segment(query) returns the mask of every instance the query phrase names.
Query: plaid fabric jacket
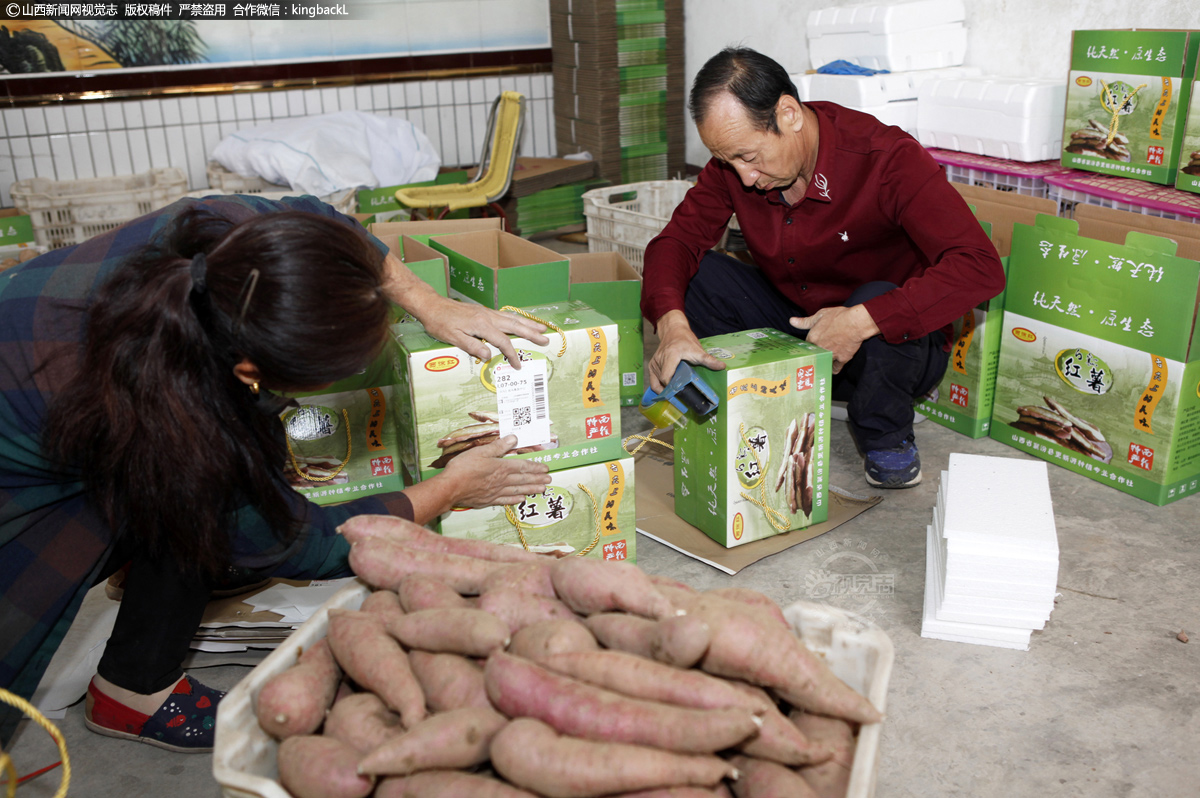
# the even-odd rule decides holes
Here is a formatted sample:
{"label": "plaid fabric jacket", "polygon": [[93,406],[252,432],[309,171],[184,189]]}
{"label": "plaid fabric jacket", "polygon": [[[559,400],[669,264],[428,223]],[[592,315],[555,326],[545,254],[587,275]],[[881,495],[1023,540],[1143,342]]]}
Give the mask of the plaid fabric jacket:
{"label": "plaid fabric jacket", "polygon": [[[29,699],[89,590],[98,580],[114,544],[113,532],[84,497],[82,481],[54,470],[42,455],[39,439],[46,407],[78,368],[88,306],[97,288],[122,260],[161,233],[174,215],[199,202],[236,221],[289,208],[330,215],[362,229],[358,224],[313,197],[291,198],[278,202],[251,196],[225,196],[201,200],[186,199],[73,247],[54,250],[0,275],[0,686]],[[306,521],[298,540],[284,546],[253,508],[243,508],[231,529],[235,563],[290,578],[328,578],[348,575],[348,546],[335,528],[347,518],[361,513],[411,515],[411,505],[403,494],[368,497],[334,507],[318,507],[295,494],[295,512]],[[0,740],[8,740],[21,713],[0,704]]]}

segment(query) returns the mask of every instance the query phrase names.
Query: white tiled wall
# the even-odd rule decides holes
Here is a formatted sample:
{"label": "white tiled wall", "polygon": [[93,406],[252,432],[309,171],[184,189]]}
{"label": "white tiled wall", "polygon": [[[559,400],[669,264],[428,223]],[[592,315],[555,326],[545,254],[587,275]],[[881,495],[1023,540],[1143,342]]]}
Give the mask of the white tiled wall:
{"label": "white tiled wall", "polygon": [[421,82],[401,82],[334,88],[300,89],[226,95],[104,101],[2,109],[0,117],[0,206],[12,205],[10,188],[13,181],[37,177],[61,180],[128,175],[173,165],[188,174],[191,190],[207,188],[206,162],[220,140],[234,131],[285,118],[351,110],[405,118],[424,131],[439,151],[444,166],[470,166],[478,162],[491,103],[504,90],[516,90],[526,96],[526,118],[519,154],[534,157],[553,157],[555,153],[551,74],[528,75]]}

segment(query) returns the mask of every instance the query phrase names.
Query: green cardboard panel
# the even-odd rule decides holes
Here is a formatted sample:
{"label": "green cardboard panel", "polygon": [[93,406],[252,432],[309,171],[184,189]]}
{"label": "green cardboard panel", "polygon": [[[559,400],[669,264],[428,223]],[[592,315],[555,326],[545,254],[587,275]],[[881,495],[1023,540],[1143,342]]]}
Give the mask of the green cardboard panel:
{"label": "green cardboard panel", "polygon": [[33,242],[35,238],[33,230],[31,217],[15,210],[0,211],[0,248]]}
{"label": "green cardboard panel", "polygon": [[571,298],[588,304],[617,323],[620,340],[621,404],[627,406],[638,406],[645,389],[643,374],[644,356],[643,333],[643,319],[640,307],[641,279],[635,269],[617,252],[583,253],[570,256],[571,272]]}
{"label": "green cardboard panel", "polygon": [[[357,192],[358,212],[363,213],[378,213],[403,209],[405,206],[401,205],[396,198],[395,193],[399,189],[463,183],[468,182],[468,173],[464,170],[439,173],[435,179],[428,181],[362,190]],[[467,212],[465,210],[457,212],[465,216]]]}
{"label": "green cardboard panel", "polygon": [[500,544],[520,545],[522,536],[528,546],[564,545],[571,547],[571,555],[634,562],[636,557],[636,520],[634,458],[624,457],[617,460],[567,468],[552,472],[552,481],[542,493],[533,495],[512,506],[510,515],[501,507],[453,510],[439,518],[437,529],[442,535],[488,541]]}
{"label": "green cardboard panel", "polygon": [[1180,152],[1179,165],[1180,169],[1175,184],[1178,189],[1200,194],[1200,80],[1193,83],[1190,105]]}

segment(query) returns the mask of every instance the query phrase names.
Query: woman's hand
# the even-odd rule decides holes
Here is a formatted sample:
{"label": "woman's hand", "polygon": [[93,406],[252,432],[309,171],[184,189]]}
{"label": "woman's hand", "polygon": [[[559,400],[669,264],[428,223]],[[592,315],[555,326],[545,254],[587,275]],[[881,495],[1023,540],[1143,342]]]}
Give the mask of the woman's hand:
{"label": "woman's hand", "polygon": [[502,459],[517,443],[517,436],[508,436],[488,444],[472,448],[451,459],[441,476],[452,482],[456,487],[456,495],[452,502],[453,506],[474,508],[518,503],[529,495],[541,493],[551,481],[548,466],[528,459]]}
{"label": "woman's hand", "polygon": [[501,312],[479,305],[452,300],[440,295],[408,269],[394,254],[390,253],[385,258],[385,291],[389,298],[414,316],[433,337],[459,348],[480,360],[488,360],[492,354],[486,344],[496,347],[514,368],[519,369],[520,363],[509,335],[515,335],[538,345],[546,345],[550,340],[542,334],[546,326],[510,312]]}

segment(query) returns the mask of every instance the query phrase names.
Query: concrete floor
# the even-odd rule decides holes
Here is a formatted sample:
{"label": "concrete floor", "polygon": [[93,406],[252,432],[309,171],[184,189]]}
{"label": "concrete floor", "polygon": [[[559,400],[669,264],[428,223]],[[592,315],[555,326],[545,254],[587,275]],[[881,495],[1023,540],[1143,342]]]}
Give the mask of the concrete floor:
{"label": "concrete floor", "polygon": [[[888,633],[896,649],[878,770],[877,798],[945,796],[1047,796],[1179,798],[1200,795],[1195,765],[1200,744],[1200,616],[1195,579],[1200,567],[1199,505],[1194,498],[1159,508],[1052,465],[1049,474],[1060,546],[1059,597],[1045,630],[1034,632],[1028,652],[921,639],[920,627],[925,578],[925,532],[936,498],[937,478],[952,451],[1017,458],[1025,455],[990,439],[972,440],[927,421],[916,428],[925,476],[924,484],[905,491],[881,492],[867,487],[846,424],[832,422],[831,484],[857,492],[885,495],[883,503],[828,534],[756,563],[732,577],[641,536],[638,542],[639,565],[649,572],[670,575],[696,587],[743,586],[763,591],[781,604],[808,599],[805,578],[837,561],[839,552],[852,549],[869,558],[877,572],[894,575],[895,594],[866,601],[852,596],[835,596],[830,603],[868,615]],[[215,798],[221,793],[211,775],[211,755],[178,755],[147,746],[97,736],[84,729],[82,701],[58,724],[66,737],[72,764],[71,794],[88,797],[162,795],[177,798]],[[19,773],[29,773],[59,759],[44,731],[27,724],[11,751]],[[227,690],[249,671],[243,667],[225,666],[197,672],[201,681]],[[58,785],[58,769],[22,786],[17,794],[26,798],[52,797]],[[635,409],[621,413],[626,435],[647,426]],[[1181,629],[1194,636],[1190,645],[1175,639]]]}

